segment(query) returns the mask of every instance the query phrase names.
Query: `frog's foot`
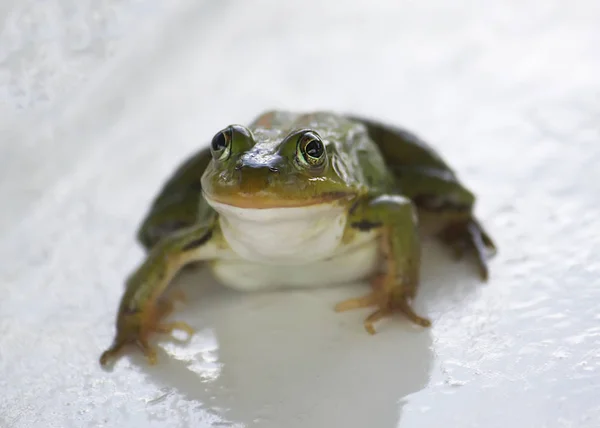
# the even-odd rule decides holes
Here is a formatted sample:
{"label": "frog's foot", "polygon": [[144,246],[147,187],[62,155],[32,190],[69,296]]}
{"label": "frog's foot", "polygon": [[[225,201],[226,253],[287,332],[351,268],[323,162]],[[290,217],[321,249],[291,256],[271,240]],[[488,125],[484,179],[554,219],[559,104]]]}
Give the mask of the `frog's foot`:
{"label": "frog's foot", "polygon": [[335,312],[341,312],[350,310],[375,306],[380,307],[376,311],[370,314],[364,321],[364,326],[367,332],[371,334],[376,334],[374,324],[381,319],[391,316],[395,312],[401,312],[411,321],[419,326],[428,327],[431,325],[431,321],[416,314],[409,302],[413,297],[416,290],[416,286],[408,286],[397,284],[397,280],[383,275],[375,277],[372,283],[374,289],[370,294],[357,298],[352,298],[338,303],[335,307]]}
{"label": "frog's foot", "polygon": [[475,255],[480,275],[483,281],[487,281],[489,274],[487,260],[495,255],[497,251],[496,247],[492,240],[489,236],[475,219],[470,219],[464,222],[450,224],[439,235],[442,241],[449,245],[453,249],[457,259],[461,258],[468,252]]}
{"label": "frog's foot", "polygon": [[135,317],[135,313],[131,315],[122,317],[118,332],[114,341],[110,348],[103,352],[100,358],[100,364],[105,367],[111,359],[117,358],[126,345],[135,345],[144,355],[150,365],[156,364],[157,360],[156,352],[155,348],[149,344],[149,336],[153,333],[161,333],[172,334],[176,329],[186,333],[187,337],[184,341],[189,339],[194,333],[193,328],[184,322],[175,322],[151,325],[147,325],[141,328],[136,321],[129,319]]}
{"label": "frog's foot", "polygon": [[138,347],[142,352],[151,366],[157,363],[156,350],[148,342],[146,337],[142,337],[142,335],[138,335],[137,339],[128,338],[124,338],[122,333],[116,337],[111,346],[101,354],[100,361],[101,366],[107,366],[111,360],[117,360],[122,350],[127,345],[132,344]]}
{"label": "frog's foot", "polygon": [[156,308],[148,312],[138,312],[120,313],[117,323],[117,333],[112,345],[100,356],[100,364],[105,367],[111,359],[117,358],[126,345],[135,345],[141,350],[150,365],[156,364],[157,360],[156,351],[154,347],[149,344],[149,338],[152,333],[161,333],[172,334],[176,329],[187,333],[187,340],[194,334],[194,330],[187,323],[181,322],[160,323],[159,321],[171,313],[173,309],[173,300],[165,299],[158,302]]}
{"label": "frog's foot", "polygon": [[[171,334],[177,330],[185,332],[187,336],[183,341],[189,340],[194,333],[194,329],[184,322],[171,322],[162,324],[156,323],[149,329],[153,332],[171,335],[174,339],[179,340]],[[174,301],[185,301],[185,295],[182,290],[172,291],[169,298],[164,298],[159,301],[158,304],[156,320],[164,319],[172,313],[174,309]]]}

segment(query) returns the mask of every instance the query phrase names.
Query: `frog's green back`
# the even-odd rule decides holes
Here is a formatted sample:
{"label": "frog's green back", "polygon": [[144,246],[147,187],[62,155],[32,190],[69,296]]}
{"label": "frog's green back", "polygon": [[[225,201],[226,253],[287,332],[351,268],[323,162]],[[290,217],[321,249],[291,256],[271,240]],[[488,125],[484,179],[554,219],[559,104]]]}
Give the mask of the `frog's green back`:
{"label": "frog's green back", "polygon": [[434,149],[414,134],[394,125],[386,124],[370,119],[354,116],[348,116],[349,119],[364,124],[372,140],[376,142],[383,154],[385,159],[394,159],[394,168],[406,168],[415,167],[437,169],[453,174],[449,167]]}
{"label": "frog's green back", "polygon": [[377,145],[385,160],[388,167],[395,177],[398,189],[405,195],[413,200],[419,208],[432,211],[445,210],[452,210],[463,211],[471,209],[475,201],[474,195],[459,180],[456,174],[431,146],[412,133],[398,127],[370,119],[349,115],[348,119],[364,124],[370,137]]}

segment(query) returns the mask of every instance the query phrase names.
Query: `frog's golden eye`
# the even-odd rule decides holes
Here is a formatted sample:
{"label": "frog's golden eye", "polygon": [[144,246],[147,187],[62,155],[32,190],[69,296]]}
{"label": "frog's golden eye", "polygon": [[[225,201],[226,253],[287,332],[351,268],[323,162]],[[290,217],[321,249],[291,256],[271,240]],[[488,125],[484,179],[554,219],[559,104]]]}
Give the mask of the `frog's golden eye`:
{"label": "frog's golden eye", "polygon": [[326,154],[325,146],[319,135],[315,132],[311,131],[307,131],[302,134],[298,141],[297,150],[297,157],[300,163],[306,166],[313,167],[318,167],[322,166],[326,159],[327,152]]}
{"label": "frog's golden eye", "polygon": [[227,159],[229,157],[231,146],[233,130],[232,127],[229,127],[217,133],[213,138],[210,146],[213,157],[216,160],[222,161]]}
{"label": "frog's golden eye", "polygon": [[253,145],[253,138],[251,133],[246,127],[239,125],[231,125],[216,134],[211,141],[210,148],[214,159],[220,161],[224,161],[228,159],[233,151],[234,153],[242,150],[246,150]]}

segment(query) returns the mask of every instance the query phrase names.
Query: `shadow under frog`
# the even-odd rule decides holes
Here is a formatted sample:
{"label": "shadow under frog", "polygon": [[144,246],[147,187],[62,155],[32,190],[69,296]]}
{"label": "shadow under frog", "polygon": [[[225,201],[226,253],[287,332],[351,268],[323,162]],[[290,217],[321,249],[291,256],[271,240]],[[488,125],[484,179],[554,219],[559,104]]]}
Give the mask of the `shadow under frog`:
{"label": "shadow under frog", "polygon": [[[157,366],[148,366],[144,356],[136,354],[128,358],[160,388],[166,387],[189,403],[181,403],[182,412],[188,414],[190,403],[199,404],[201,409],[233,424],[242,423],[246,426],[274,427],[343,426],[348,428],[369,426],[394,427],[398,426],[406,396],[417,392],[427,385],[434,360],[431,329],[418,328],[399,315],[379,324],[378,334],[371,336],[364,331],[361,311],[337,314],[331,309],[337,301],[356,294],[365,284],[325,289],[254,293],[240,293],[218,285],[206,269],[189,269],[179,277],[174,285],[185,291],[188,299],[184,307],[177,311],[177,318],[188,322],[198,330],[188,345],[174,344],[162,340]],[[443,300],[452,294],[454,299],[467,296],[479,283],[466,264],[453,262],[439,246],[426,240],[424,244],[422,284],[415,305],[432,319],[434,328],[437,314],[427,311],[428,299]]]}

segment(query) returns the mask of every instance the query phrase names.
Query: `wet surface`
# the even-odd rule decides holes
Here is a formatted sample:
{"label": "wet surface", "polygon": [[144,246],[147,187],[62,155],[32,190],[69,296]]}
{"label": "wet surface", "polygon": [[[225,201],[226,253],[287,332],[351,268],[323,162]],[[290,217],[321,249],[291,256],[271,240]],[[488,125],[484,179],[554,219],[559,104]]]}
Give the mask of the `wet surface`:
{"label": "wet surface", "polygon": [[[598,254],[600,250],[600,130],[596,118],[600,112],[599,3],[585,0],[576,7],[556,0],[455,5],[435,0],[414,3],[376,2],[201,2],[115,1],[54,1],[5,1],[0,8],[0,258],[0,391],[0,427],[86,426],[255,427],[410,427],[417,426],[506,427],[597,427],[600,420],[600,288]],[[270,108],[331,109],[369,115],[407,127],[437,147],[479,197],[477,213],[500,247],[487,284],[481,284],[473,265],[454,263],[445,251],[429,241],[426,246],[422,287],[415,307],[435,321],[431,330],[419,330],[399,318],[378,325],[380,333],[371,338],[361,328],[366,311],[333,313],[334,303],[364,292],[361,283],[338,289],[249,294],[222,289],[204,271],[188,270],[177,282],[190,297],[174,316],[198,329],[188,345],[163,340],[157,367],[148,367],[137,354],[122,360],[110,371],[102,371],[96,360],[112,338],[114,318],[124,279],[143,257],[133,235],[159,185],[179,162],[228,123],[248,123],[257,113]]]}

